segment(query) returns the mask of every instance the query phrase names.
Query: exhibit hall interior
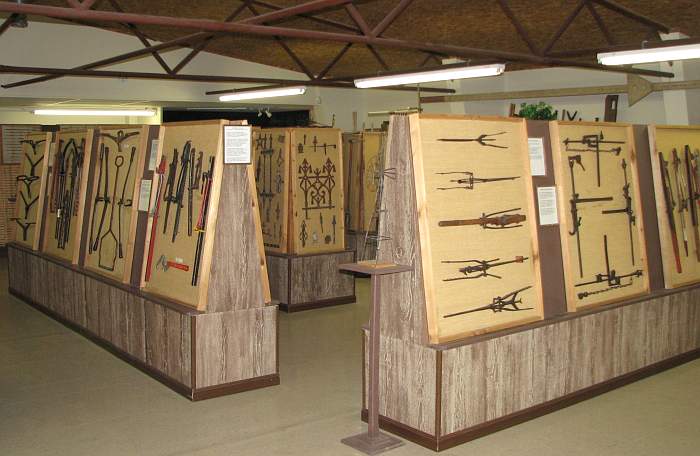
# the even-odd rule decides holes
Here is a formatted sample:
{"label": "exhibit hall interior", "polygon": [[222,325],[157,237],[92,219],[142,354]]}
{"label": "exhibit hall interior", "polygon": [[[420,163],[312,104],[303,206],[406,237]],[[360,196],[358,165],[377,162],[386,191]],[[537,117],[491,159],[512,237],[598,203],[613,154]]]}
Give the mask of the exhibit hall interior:
{"label": "exhibit hall interior", "polygon": [[700,447],[700,61],[700,9],[692,1],[610,0],[442,0],[234,0],[226,2],[95,0],[0,0],[0,389],[0,453],[4,455],[430,455],[697,455]]}

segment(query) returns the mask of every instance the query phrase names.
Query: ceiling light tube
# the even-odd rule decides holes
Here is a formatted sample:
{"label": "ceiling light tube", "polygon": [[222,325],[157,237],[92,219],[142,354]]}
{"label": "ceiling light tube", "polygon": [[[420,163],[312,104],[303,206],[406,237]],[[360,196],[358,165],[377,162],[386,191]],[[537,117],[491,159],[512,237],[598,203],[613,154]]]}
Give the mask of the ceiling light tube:
{"label": "ceiling light tube", "polygon": [[700,58],[700,44],[691,44],[687,45],[671,46],[617,52],[601,53],[597,54],[598,62],[604,65],[625,65],[645,63],[662,62]]}
{"label": "ceiling light tube", "polygon": [[59,116],[112,116],[145,117],[149,117],[156,114],[156,110],[115,110],[107,109],[103,110],[91,109],[35,109],[32,114],[38,115]]}
{"label": "ceiling light tube", "polygon": [[291,87],[284,87],[256,90],[246,90],[223,95],[219,97],[219,100],[223,102],[228,101],[235,101],[255,99],[278,97],[286,96],[303,95],[306,91],[306,86],[293,86]]}
{"label": "ceiling light tube", "polygon": [[432,82],[472,78],[501,75],[505,70],[505,64],[492,64],[490,65],[474,66],[434,70],[430,71],[380,76],[353,80],[356,88],[370,88]]}

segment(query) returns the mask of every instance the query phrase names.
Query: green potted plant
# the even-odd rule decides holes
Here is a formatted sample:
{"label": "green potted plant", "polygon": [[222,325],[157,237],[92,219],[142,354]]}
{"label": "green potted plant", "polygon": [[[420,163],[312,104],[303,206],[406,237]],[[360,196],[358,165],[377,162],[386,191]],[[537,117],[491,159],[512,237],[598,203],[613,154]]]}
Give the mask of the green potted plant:
{"label": "green potted plant", "polygon": [[553,109],[551,105],[543,102],[540,102],[536,104],[532,104],[522,103],[520,106],[520,110],[516,116],[532,120],[557,120],[558,112]]}

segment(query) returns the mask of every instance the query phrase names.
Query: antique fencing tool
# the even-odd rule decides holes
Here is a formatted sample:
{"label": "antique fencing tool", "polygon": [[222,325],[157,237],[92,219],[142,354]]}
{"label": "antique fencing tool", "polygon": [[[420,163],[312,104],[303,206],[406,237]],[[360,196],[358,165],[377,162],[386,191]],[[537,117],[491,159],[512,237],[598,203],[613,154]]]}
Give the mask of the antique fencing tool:
{"label": "antique fencing tool", "polygon": [[684,173],[681,169],[681,161],[676,148],[672,149],[672,164],[676,181],[676,188],[678,200],[677,209],[680,222],[681,230],[686,258],[689,254],[688,243],[687,225],[684,213],[688,211],[688,196],[687,185]]}
{"label": "antique fencing tool", "polygon": [[168,174],[163,193],[163,200],[166,204],[165,218],[163,226],[163,233],[164,235],[167,231],[168,222],[169,218],[170,206],[174,199],[173,193],[174,191],[178,160],[178,151],[176,147],[173,153],[173,157],[168,169]]}
{"label": "antique fencing tool", "polygon": [[159,164],[155,172],[158,180],[154,202],[155,202],[154,206],[151,211],[152,220],[150,237],[149,238],[149,246],[147,256],[147,262],[144,280],[149,282],[152,271],[152,263],[154,251],[158,219],[160,211],[161,201],[160,195],[162,190],[163,182],[163,178],[167,164],[166,157],[162,156]]}
{"label": "antique fencing tool", "polygon": [[669,163],[664,159],[662,151],[658,153],[660,164],[663,190],[667,216],[676,266],[676,270],[679,274],[682,273],[682,267],[676,227],[674,215],[674,211],[676,204],[673,195],[673,191],[671,183],[669,168]]}
{"label": "antique fencing tool", "polygon": [[520,293],[531,288],[531,286],[527,286],[501,296],[494,297],[491,304],[486,305],[472,309],[446,315],[442,318],[448,318],[483,311],[490,310],[495,313],[504,311],[513,312],[518,311],[531,310],[531,307],[524,308],[517,305],[522,303],[522,298],[518,297]]}
{"label": "antique fencing tool", "polygon": [[474,279],[485,277],[491,277],[501,279],[501,276],[489,272],[490,269],[500,266],[516,263],[522,263],[529,258],[528,257],[520,256],[516,256],[513,260],[501,261],[499,257],[491,260],[475,260],[477,259],[458,261],[440,261],[444,264],[468,264],[467,266],[459,268],[459,272],[465,276],[463,277],[459,277],[443,279],[444,282],[461,280]]}
{"label": "antique fencing tool", "polygon": [[[603,237],[606,272],[597,274],[593,280],[577,284],[575,284],[575,287],[579,287],[605,283],[607,284],[607,288],[589,292],[582,292],[578,293],[578,298],[583,299],[590,296],[603,293],[622,288],[627,287],[632,285],[634,277],[642,277],[643,271],[639,269],[627,274],[618,274],[615,270],[610,268],[609,256],[608,251],[607,235],[604,235]],[[627,281],[623,282],[624,279],[630,279]]]}
{"label": "antique fencing tool", "polygon": [[[625,144],[625,141],[613,141],[605,140],[601,130],[601,134],[585,135],[579,140],[574,140],[567,138],[563,141],[565,145],[566,152],[591,152],[595,153],[596,157],[597,187],[601,187],[600,154],[603,153],[611,153],[617,156],[621,153],[622,149],[621,146],[605,148],[601,148],[601,145],[606,145]],[[580,148],[570,147],[571,144],[579,144],[584,146]]]}
{"label": "antique fencing tool", "polygon": [[698,204],[700,204],[700,188],[698,185],[697,153],[691,153],[690,148],[687,144],[684,152],[687,177],[687,181],[689,186],[689,206],[694,232],[696,258],[699,263],[700,261],[700,232],[698,210]]}
{"label": "antique fencing tool", "polygon": [[568,156],[568,163],[570,171],[571,186],[572,196],[570,200],[570,210],[573,226],[568,235],[575,235],[576,237],[578,260],[580,277],[583,277],[583,264],[581,252],[580,230],[582,218],[578,215],[578,205],[582,204],[607,201],[612,201],[613,197],[601,197],[581,198],[577,192],[575,184],[574,166],[578,164],[584,170],[580,155]]}
{"label": "antique fencing tool", "polygon": [[633,226],[636,225],[636,217],[634,213],[630,188],[630,184],[628,180],[626,159],[622,158],[621,165],[623,171],[625,183],[622,190],[623,196],[625,200],[625,206],[624,208],[609,210],[603,210],[602,214],[608,215],[613,214],[626,214],[628,219],[628,227],[630,244],[631,260],[633,266],[635,263],[634,241],[633,236]]}
{"label": "antique fencing tool", "polygon": [[[180,173],[178,177],[176,192],[174,198],[171,200],[176,206],[175,218],[171,241],[174,243],[179,232],[180,217],[183,206],[184,193],[187,187],[187,179],[192,176],[189,171],[191,162],[190,157],[193,152],[191,146],[191,142],[187,141],[183,149],[181,157],[181,162]],[[188,201],[189,207],[191,208],[192,201],[190,197]],[[191,197],[191,187],[189,193]]]}
{"label": "antique fencing tool", "polygon": [[502,149],[507,149],[507,146],[503,146],[496,144],[491,144],[498,139],[494,136],[499,136],[507,133],[504,131],[498,133],[486,134],[482,134],[474,138],[441,138],[437,141],[450,142],[473,142],[477,143],[482,146],[486,147],[490,147]]}
{"label": "antique fencing tool", "polygon": [[[91,223],[88,249],[90,254],[97,249],[107,212],[108,207],[110,203],[110,199],[108,191],[109,185],[109,148],[101,143],[99,156],[98,179],[96,189],[96,194],[93,202]],[[94,231],[96,219],[98,203],[102,204],[99,226],[96,236]]]}
{"label": "antique fencing tool", "polygon": [[435,174],[442,175],[462,175],[466,177],[456,179],[452,179],[448,182],[458,184],[450,187],[438,187],[438,190],[463,189],[472,190],[475,184],[494,182],[501,181],[514,180],[519,178],[519,176],[511,177],[484,178],[474,177],[473,173],[469,171],[465,171],[461,172],[441,172]]}
{"label": "antique fencing tool", "polygon": [[194,264],[191,282],[191,286],[197,286],[201,264],[201,259],[203,248],[204,237],[206,230],[206,224],[212,186],[215,160],[215,156],[209,157],[209,169],[202,174],[202,181],[201,192],[202,196],[200,209],[198,219],[195,228],[197,232],[197,241],[195,251],[195,255]]}
{"label": "antique fencing tool", "polygon": [[514,214],[510,212],[519,211],[522,208],[516,208],[487,214],[482,214],[481,218],[456,220],[439,221],[438,226],[442,227],[479,225],[484,229],[505,229],[521,227],[523,222],[526,220],[526,216],[521,214]]}

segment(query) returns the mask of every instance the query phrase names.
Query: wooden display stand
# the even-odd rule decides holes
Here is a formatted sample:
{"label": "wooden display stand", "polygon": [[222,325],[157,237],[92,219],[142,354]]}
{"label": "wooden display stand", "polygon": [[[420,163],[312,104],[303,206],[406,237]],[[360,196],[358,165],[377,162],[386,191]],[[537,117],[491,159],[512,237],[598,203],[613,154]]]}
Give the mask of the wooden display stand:
{"label": "wooden display stand", "polygon": [[[64,263],[51,257],[38,254],[16,244],[10,247],[10,292],[26,301],[106,348],[192,400],[199,400],[279,384],[277,356],[277,307],[271,304],[251,165],[224,165],[222,145],[223,127],[232,124],[226,121],[165,124],[160,129],[156,164],[163,155],[169,164],[173,162],[171,153],[190,141],[190,152],[203,151],[199,190],[189,180],[189,171],[182,172],[185,161],[178,160],[173,179],[177,187],[179,174],[184,176],[179,199],[172,200],[172,205],[182,204],[180,230],[175,243],[171,242],[176,206],[171,209],[169,229],[163,234],[164,213],[156,211],[129,235],[129,241],[134,243],[134,266],[130,275],[140,274],[134,284],[121,283],[128,274],[109,277],[94,270]],[[157,168],[152,179],[151,208],[169,193],[157,184],[167,184],[167,169],[162,175]],[[193,233],[188,235],[188,190],[192,187]],[[192,282],[200,237],[202,253],[196,285]],[[166,256],[163,262],[148,261],[149,248],[155,238],[153,254]],[[171,265],[169,261],[188,266],[188,272]],[[149,130],[148,141],[155,139],[155,130]],[[149,217],[147,212],[139,212],[136,218]],[[153,269],[148,281],[145,277],[150,265]]]}
{"label": "wooden display stand", "polygon": [[[541,248],[548,252],[539,264],[544,285],[544,319],[466,338],[431,343],[429,307],[424,298],[424,241],[426,226],[417,218],[406,218],[406,214],[433,211],[433,205],[416,205],[421,193],[414,188],[416,161],[427,149],[417,150],[412,146],[429,141],[425,136],[419,142],[414,127],[425,119],[438,120],[429,116],[393,116],[390,127],[386,167],[396,167],[398,179],[384,182],[384,205],[390,209],[380,221],[380,234],[392,238],[379,251],[379,262],[395,261],[415,267],[413,272],[385,277],[382,289],[379,422],[381,428],[409,439],[428,448],[439,451],[542,415],[698,357],[700,353],[700,287],[684,287],[671,292],[654,288],[650,295],[567,313],[561,256],[554,255],[560,246],[558,226],[534,226]],[[553,185],[553,164],[546,123],[527,124],[528,136],[545,138],[546,176],[532,178],[533,187]],[[464,124],[461,135],[474,138],[471,122],[495,120],[447,117],[445,121],[458,121]],[[364,331],[364,392],[368,391],[368,332]],[[367,397],[363,393],[362,416],[366,419]],[[504,131],[500,128],[485,130],[480,126],[481,133]],[[504,274],[501,283],[510,279]]]}
{"label": "wooden display stand", "polygon": [[353,277],[338,273],[338,264],[354,261],[354,252],[345,251],[344,226],[343,155],[340,130],[325,128],[279,128],[254,130],[254,165],[261,224],[270,280],[272,298],[282,309],[290,312],[347,303],[355,301]]}
{"label": "wooden display stand", "polygon": [[37,133],[29,133],[22,142],[22,149],[23,155],[17,180],[17,187],[15,213],[12,222],[16,225],[14,241],[33,250],[38,250],[40,245],[44,212],[43,208],[46,200],[46,190],[52,140],[52,133],[47,132]]}

